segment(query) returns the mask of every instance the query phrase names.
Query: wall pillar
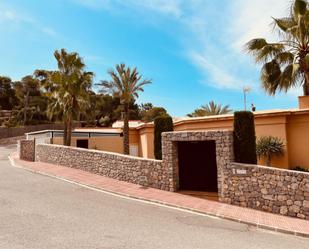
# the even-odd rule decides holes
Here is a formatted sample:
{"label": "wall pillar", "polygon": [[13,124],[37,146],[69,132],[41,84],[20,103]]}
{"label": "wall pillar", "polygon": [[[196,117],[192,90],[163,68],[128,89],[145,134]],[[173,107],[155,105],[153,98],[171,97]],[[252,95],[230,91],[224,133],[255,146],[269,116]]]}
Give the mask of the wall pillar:
{"label": "wall pillar", "polygon": [[19,158],[22,160],[35,162],[35,140],[28,140],[24,139],[26,140],[19,140],[18,147]]}

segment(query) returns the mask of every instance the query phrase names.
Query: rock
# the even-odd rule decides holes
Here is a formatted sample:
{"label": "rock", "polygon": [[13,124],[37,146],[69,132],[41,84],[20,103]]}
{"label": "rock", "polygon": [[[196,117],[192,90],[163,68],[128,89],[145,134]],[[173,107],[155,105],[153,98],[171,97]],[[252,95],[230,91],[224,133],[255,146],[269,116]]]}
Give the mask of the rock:
{"label": "rock", "polygon": [[285,215],[287,214],[288,210],[287,206],[281,206],[280,209],[280,214]]}
{"label": "rock", "polygon": [[300,211],[300,207],[296,205],[293,205],[289,207],[289,211],[291,212],[298,213]]}
{"label": "rock", "polygon": [[305,219],[307,217],[303,214],[298,213],[297,216],[298,218]]}
{"label": "rock", "polygon": [[267,195],[268,193],[267,189],[266,188],[262,188],[261,191],[261,192],[263,195]]}
{"label": "rock", "polygon": [[278,201],[286,201],[287,200],[287,196],[285,195],[278,195],[278,199],[277,197]]}
{"label": "rock", "polygon": [[309,208],[309,201],[308,200],[304,200],[303,202],[303,206],[306,208]]}

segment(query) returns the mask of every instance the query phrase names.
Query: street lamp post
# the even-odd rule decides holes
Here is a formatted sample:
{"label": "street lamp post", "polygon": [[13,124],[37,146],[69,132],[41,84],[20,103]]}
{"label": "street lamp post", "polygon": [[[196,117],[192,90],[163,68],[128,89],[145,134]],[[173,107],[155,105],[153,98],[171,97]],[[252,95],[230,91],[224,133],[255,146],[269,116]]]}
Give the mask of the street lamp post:
{"label": "street lamp post", "polygon": [[246,112],[247,109],[247,95],[251,90],[252,89],[248,86],[244,86],[246,87],[243,87],[244,101],[244,108]]}

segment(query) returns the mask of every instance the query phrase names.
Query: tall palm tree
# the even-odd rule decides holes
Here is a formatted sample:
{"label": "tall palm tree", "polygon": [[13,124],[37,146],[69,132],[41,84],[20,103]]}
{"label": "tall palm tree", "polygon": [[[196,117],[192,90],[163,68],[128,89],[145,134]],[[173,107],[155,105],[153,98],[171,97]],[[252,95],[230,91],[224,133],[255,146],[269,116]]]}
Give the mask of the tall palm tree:
{"label": "tall palm tree", "polygon": [[129,154],[129,108],[130,104],[134,99],[138,97],[139,92],[143,92],[143,86],[147,84],[151,83],[151,80],[143,79],[141,75],[138,72],[136,67],[132,69],[124,64],[119,64],[121,65],[116,65],[116,70],[111,70],[108,72],[112,79],[111,81],[103,81],[99,84],[105,92],[111,92],[115,96],[120,98],[121,104],[123,108],[123,114],[124,125],[123,130],[124,138],[123,140],[124,154]]}
{"label": "tall palm tree", "polygon": [[88,98],[93,79],[93,72],[84,72],[85,65],[78,53],[68,53],[64,48],[60,51],[56,50],[54,54],[58,64],[58,71],[37,71],[37,76],[45,76],[42,81],[45,87],[47,96],[49,97],[50,101],[47,112],[50,118],[61,115],[64,122],[64,145],[70,146],[71,142],[71,137],[73,118],[78,116],[85,108]]}
{"label": "tall palm tree", "polygon": [[274,18],[275,29],[279,30],[279,41],[271,43],[262,38],[250,40],[246,45],[246,49],[255,57],[256,62],[262,64],[261,75],[261,79],[262,85],[268,94],[273,95],[278,91],[286,91],[295,86],[302,86],[304,95],[309,95],[309,6],[307,0],[294,0],[291,6],[291,10],[288,17],[280,18]]}
{"label": "tall palm tree", "polygon": [[229,105],[222,106],[221,104],[217,104],[213,101],[210,101],[208,104],[204,105],[203,105],[199,108],[194,110],[192,113],[187,115],[189,117],[198,117],[215,115],[219,115],[231,113],[232,111],[229,106]]}

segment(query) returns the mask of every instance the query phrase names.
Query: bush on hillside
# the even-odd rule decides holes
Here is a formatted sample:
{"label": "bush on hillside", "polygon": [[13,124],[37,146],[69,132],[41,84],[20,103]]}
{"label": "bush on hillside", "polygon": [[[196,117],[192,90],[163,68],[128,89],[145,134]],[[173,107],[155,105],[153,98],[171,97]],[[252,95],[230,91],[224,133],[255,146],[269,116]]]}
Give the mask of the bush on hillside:
{"label": "bush on hillside", "polygon": [[168,115],[164,115],[156,118],[155,117],[154,124],[154,150],[155,158],[158,159],[162,159],[162,147],[161,136],[162,132],[174,131],[173,130],[173,122],[172,118]]}
{"label": "bush on hillside", "polygon": [[246,111],[240,111],[234,113],[234,149],[235,161],[240,163],[257,164],[256,147],[256,138],[255,133],[254,116],[252,112]]}
{"label": "bush on hillside", "polygon": [[304,172],[309,172],[309,169],[299,166],[295,166],[297,167],[292,168],[292,170]]}

